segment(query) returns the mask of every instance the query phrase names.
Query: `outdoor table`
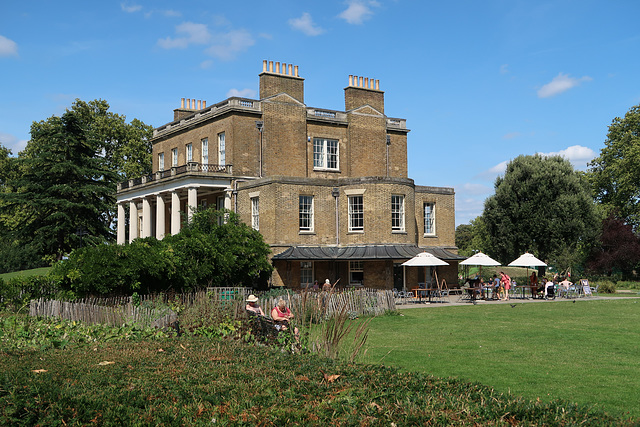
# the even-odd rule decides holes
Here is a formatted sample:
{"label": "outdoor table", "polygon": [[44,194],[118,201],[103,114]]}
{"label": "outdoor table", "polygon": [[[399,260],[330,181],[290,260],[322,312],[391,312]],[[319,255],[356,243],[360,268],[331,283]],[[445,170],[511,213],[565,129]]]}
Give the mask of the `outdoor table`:
{"label": "outdoor table", "polygon": [[476,291],[478,291],[482,292],[482,287],[469,287],[464,289],[469,292],[471,296],[471,301],[475,302],[477,298],[476,297]]}
{"label": "outdoor table", "polygon": [[433,291],[437,290],[437,288],[413,288],[412,290],[415,296],[419,298],[419,302],[422,302],[422,298],[424,293],[426,293],[428,297],[428,301],[431,302],[431,298],[433,293]]}
{"label": "outdoor table", "polygon": [[530,286],[528,285],[515,285],[517,286],[513,286],[514,290],[514,297],[516,298],[518,297],[518,293],[520,293],[520,297],[521,299],[525,299],[525,289]]}

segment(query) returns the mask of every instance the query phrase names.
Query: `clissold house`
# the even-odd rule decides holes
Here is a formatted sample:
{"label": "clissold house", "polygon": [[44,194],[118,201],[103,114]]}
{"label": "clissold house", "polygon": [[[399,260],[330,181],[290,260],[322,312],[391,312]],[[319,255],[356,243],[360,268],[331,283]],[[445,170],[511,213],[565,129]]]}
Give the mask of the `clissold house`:
{"label": "clissold house", "polygon": [[456,284],[458,256],[455,244],[454,188],[420,186],[407,176],[407,120],[386,116],[379,80],[350,75],[344,92],[346,109],[338,111],[307,106],[304,99],[304,79],[300,77],[298,66],[265,60],[259,78],[259,100],[233,97],[212,105],[200,100],[182,98],[180,107],[174,110],[173,121],[155,129],[153,133],[153,174],[119,184],[117,193],[118,211],[117,243],[124,244],[138,237],[154,236],[159,239],[180,232],[182,216],[193,214],[190,207],[211,206],[233,210],[245,222],[260,232],[272,250],[272,260],[275,270],[270,280],[272,285],[296,288],[327,279],[342,286],[361,286],[384,289],[412,287],[430,277],[428,269],[402,267],[401,263],[426,250],[451,264],[438,269],[438,276]]}

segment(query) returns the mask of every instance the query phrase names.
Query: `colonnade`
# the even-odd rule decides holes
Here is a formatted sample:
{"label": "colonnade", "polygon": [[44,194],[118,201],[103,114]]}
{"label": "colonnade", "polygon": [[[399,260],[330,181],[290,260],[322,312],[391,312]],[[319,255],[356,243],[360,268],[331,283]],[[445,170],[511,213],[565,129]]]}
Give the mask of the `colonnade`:
{"label": "colonnade", "polygon": [[[162,240],[166,234],[166,222],[167,205],[169,202],[170,230],[171,235],[179,233],[181,226],[181,201],[179,191],[185,188],[181,188],[163,192],[153,193],[129,199],[119,200],[117,204],[117,244],[126,244],[126,233],[125,226],[127,213],[126,208],[127,203],[129,207],[129,243],[137,238],[154,237]],[[190,222],[194,210],[198,205],[198,187],[186,187],[186,210],[187,218]],[[224,209],[231,209],[231,196],[232,192],[230,188],[221,189],[224,193]],[[155,230],[152,228],[155,222]]]}

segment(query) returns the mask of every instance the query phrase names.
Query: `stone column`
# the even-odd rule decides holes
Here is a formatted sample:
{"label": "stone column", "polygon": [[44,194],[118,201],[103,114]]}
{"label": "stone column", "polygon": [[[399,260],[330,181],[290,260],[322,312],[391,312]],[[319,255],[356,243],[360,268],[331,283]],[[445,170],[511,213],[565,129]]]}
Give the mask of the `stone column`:
{"label": "stone column", "polygon": [[158,194],[156,196],[156,238],[160,240],[164,239],[165,231],[165,203],[162,195]]}
{"label": "stone column", "polygon": [[145,238],[151,236],[151,206],[148,197],[144,197],[142,201],[142,224],[141,237]]}
{"label": "stone column", "polygon": [[126,243],[126,232],[125,228],[126,216],[125,208],[123,203],[118,203],[117,222],[117,244],[122,245]]}
{"label": "stone column", "polygon": [[130,208],[129,232],[129,242],[131,243],[134,239],[138,238],[138,212],[137,205],[135,201],[131,201],[129,204]]}
{"label": "stone column", "polygon": [[232,210],[232,192],[233,194],[232,188],[229,188],[225,190],[224,208],[227,210]]}
{"label": "stone column", "polygon": [[189,222],[191,221],[193,214],[193,209],[194,211],[197,207],[197,188],[193,187],[189,187],[191,188],[188,188],[188,196],[187,213],[187,217]]}
{"label": "stone column", "polygon": [[171,196],[172,196],[171,209],[171,234],[174,235],[180,233],[180,200],[177,191],[172,191]]}

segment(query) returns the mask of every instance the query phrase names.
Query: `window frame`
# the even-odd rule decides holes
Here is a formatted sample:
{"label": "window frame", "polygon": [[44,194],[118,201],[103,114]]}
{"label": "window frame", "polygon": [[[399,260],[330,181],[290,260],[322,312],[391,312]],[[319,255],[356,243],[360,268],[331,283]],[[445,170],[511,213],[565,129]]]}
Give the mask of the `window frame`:
{"label": "window frame", "polygon": [[392,231],[397,232],[403,232],[406,230],[405,225],[405,196],[397,194],[391,196],[391,227]]}
{"label": "window frame", "polygon": [[226,166],[226,139],[225,132],[222,132],[218,134],[218,166],[222,167]]}
{"label": "window frame", "polygon": [[173,148],[171,149],[172,159],[172,167],[177,167],[178,165],[178,148]]}
{"label": "window frame", "polygon": [[205,138],[201,139],[201,164],[203,165],[207,165],[209,161],[208,144],[208,138]]}
{"label": "window frame", "polygon": [[251,225],[254,230],[259,231],[259,197],[257,196],[255,197],[250,198],[251,204]]}
{"label": "window frame", "polygon": [[158,171],[164,171],[165,169],[164,152],[160,152],[162,153],[158,153]]}
{"label": "window frame", "polygon": [[[313,276],[314,278],[313,270],[314,272],[314,265],[313,261],[300,261],[300,282],[301,288],[306,289],[310,289],[313,285],[314,281]],[[304,281],[305,278],[309,281]]]}
{"label": "window frame", "polygon": [[193,161],[193,144],[191,143],[187,143],[185,149],[185,153],[186,163],[194,162]]}
{"label": "window frame", "polygon": [[[423,218],[424,236],[432,236],[436,235],[436,221],[435,202],[423,202]],[[429,213],[427,213],[427,207],[429,207]],[[426,224],[429,220],[430,224]]]}
{"label": "window frame", "polygon": [[[313,138],[313,166],[314,170],[326,170],[335,171],[339,170],[340,165],[339,162],[339,149],[340,145],[338,139],[320,138]],[[333,152],[330,153],[330,147]]]}
{"label": "window frame", "polygon": [[[309,233],[314,232],[314,205],[315,199],[313,195],[309,195],[301,194],[299,197],[299,231],[303,233]],[[302,225],[306,222],[306,226]]]}
{"label": "window frame", "polygon": [[[364,281],[364,261],[360,260],[350,260],[349,263],[349,285],[363,285]],[[355,272],[362,278],[359,280],[354,280],[353,276]]]}
{"label": "window frame", "polygon": [[[348,195],[348,232],[364,232],[364,197],[362,193],[357,195]],[[359,198],[359,203],[353,203],[358,200]]]}

